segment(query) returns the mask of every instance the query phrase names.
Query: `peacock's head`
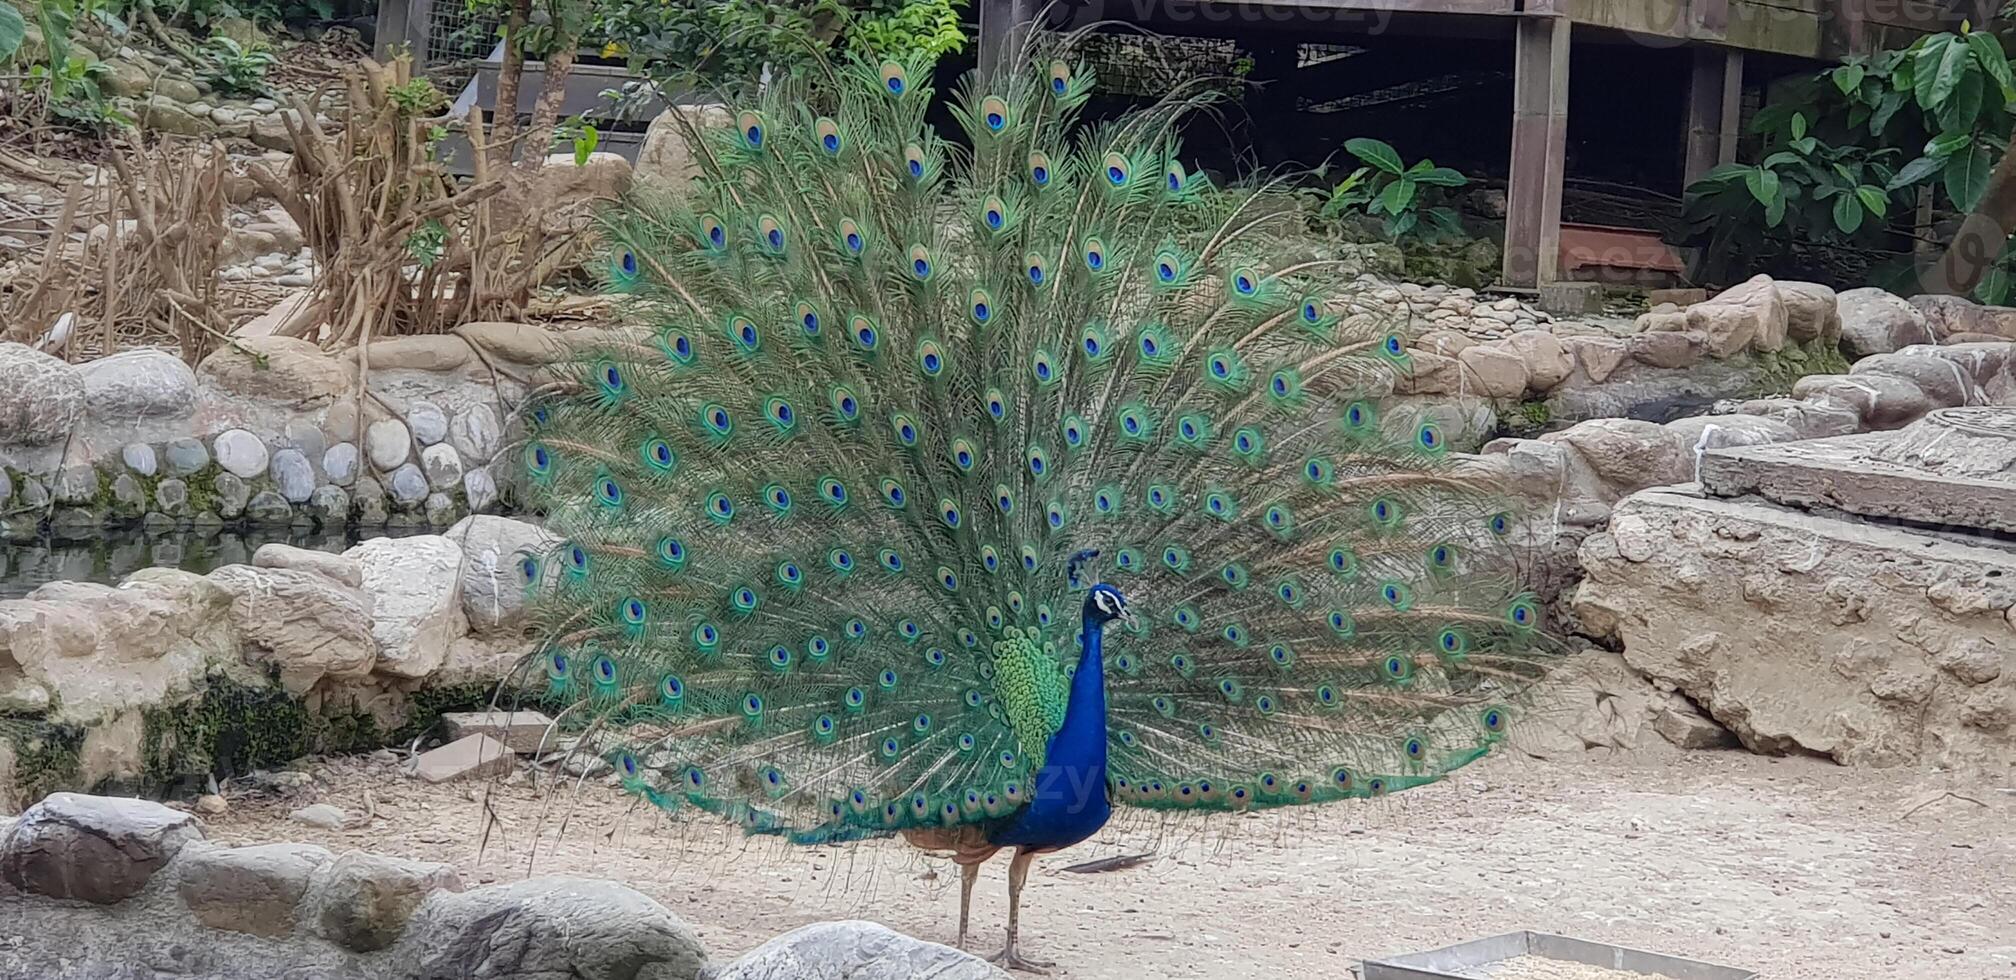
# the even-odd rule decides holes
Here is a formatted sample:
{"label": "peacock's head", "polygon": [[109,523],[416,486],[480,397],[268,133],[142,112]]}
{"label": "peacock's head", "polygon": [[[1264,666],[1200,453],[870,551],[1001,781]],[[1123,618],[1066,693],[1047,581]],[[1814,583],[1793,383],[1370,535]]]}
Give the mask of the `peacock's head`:
{"label": "peacock's head", "polygon": [[1101,627],[1114,619],[1130,626],[1135,621],[1121,592],[1112,586],[1101,583],[1090,587],[1084,604],[1083,615],[1090,626]]}

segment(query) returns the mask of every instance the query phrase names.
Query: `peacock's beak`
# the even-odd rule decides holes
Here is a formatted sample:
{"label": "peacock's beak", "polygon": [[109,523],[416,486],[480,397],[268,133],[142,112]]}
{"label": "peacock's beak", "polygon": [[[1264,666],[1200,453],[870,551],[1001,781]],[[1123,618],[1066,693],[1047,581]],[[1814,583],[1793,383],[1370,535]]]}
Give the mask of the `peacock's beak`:
{"label": "peacock's beak", "polygon": [[1125,626],[1131,629],[1137,626],[1137,620],[1130,608],[1122,606],[1118,613],[1116,618]]}

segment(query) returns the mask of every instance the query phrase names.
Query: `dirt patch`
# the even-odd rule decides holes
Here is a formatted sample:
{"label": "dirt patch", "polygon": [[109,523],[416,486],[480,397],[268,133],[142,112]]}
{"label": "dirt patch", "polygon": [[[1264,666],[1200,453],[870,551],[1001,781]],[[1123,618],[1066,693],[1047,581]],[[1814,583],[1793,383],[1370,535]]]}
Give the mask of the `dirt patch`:
{"label": "dirt patch", "polygon": [[[1558,933],[1755,969],[1767,980],[1894,976],[1979,980],[2016,977],[2016,799],[2011,780],[1898,770],[1850,770],[1807,759],[1773,760],[1736,753],[1694,753],[1658,767],[1492,760],[1441,784],[1378,801],[1198,823],[1121,823],[1073,851],[1039,862],[1024,899],[1023,951],[1074,978],[1340,976],[1364,957],[1414,951],[1523,928]],[[688,921],[722,962],[806,922],[848,917],[870,918],[928,940],[951,943],[957,931],[957,871],[894,841],[804,850],[742,837],[710,818],[670,819],[594,782],[545,795],[519,777],[505,784],[427,786],[360,759],[331,761],[318,769],[313,795],[349,810],[357,827],[329,832],[285,821],[286,810],[306,800],[241,804],[209,821],[213,838],[236,843],[293,840],[454,863],[470,883],[558,873],[616,878],[654,897]],[[997,950],[1006,916],[1006,858],[995,860],[974,893],[972,948]],[[1155,859],[1103,875],[1064,872],[1075,862],[1150,851]],[[485,807],[497,817],[486,846],[482,839]]]}

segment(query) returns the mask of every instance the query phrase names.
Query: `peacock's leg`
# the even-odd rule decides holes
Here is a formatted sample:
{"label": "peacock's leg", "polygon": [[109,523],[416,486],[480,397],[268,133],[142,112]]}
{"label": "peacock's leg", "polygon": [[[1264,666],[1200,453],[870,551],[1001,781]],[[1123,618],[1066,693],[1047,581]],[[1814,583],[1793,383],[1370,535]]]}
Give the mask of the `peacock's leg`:
{"label": "peacock's leg", "polygon": [[980,862],[961,864],[961,910],[957,946],[961,949],[965,948],[968,931],[971,895],[974,885],[979,877]]}
{"label": "peacock's leg", "polygon": [[989,962],[1000,962],[1005,968],[1040,974],[1047,973],[1046,968],[1056,964],[1026,960],[1018,953],[1019,911],[1020,896],[1031,863],[1036,855],[1034,851],[1019,848],[1011,863],[1009,881],[1010,906],[1007,930],[1007,942],[1003,951],[989,958]]}

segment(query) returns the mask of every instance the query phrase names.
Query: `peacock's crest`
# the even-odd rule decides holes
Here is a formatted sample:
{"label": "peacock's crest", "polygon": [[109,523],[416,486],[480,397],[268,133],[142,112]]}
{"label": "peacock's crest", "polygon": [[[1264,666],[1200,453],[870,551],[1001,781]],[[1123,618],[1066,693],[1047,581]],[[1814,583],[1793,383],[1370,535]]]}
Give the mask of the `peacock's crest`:
{"label": "peacock's crest", "polygon": [[577,704],[568,719],[599,737],[625,786],[665,809],[693,806],[805,842],[981,821],[1020,807],[1066,710],[1082,588],[1101,581],[1124,594],[1135,615],[1106,642],[1111,797],[1138,807],[1237,810],[1376,795],[1434,780],[1500,740],[1519,692],[1538,674],[1538,608],[1507,569],[1509,518],[1451,466],[1438,422],[1387,403],[1406,346],[1347,264],[1313,247],[1304,212],[1281,187],[1220,188],[1183,165],[1177,130],[1207,98],[1183,94],[1097,125],[1080,121],[1094,81],[1070,59],[1043,59],[991,88],[970,81],[950,103],[964,140],[948,142],[923,121],[932,96],[923,64],[854,63],[828,77],[775,84],[700,145],[701,179],[681,198],[640,193],[607,220],[610,284],[628,295],[636,330],[585,350],[531,416],[524,456],[532,499],[564,541],[522,565],[551,640],[540,661],[550,689]]}

